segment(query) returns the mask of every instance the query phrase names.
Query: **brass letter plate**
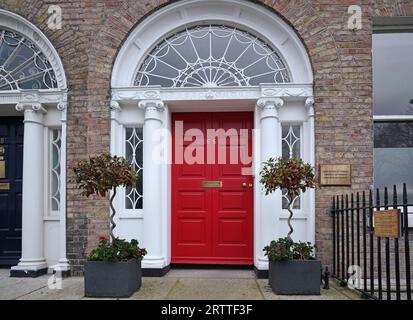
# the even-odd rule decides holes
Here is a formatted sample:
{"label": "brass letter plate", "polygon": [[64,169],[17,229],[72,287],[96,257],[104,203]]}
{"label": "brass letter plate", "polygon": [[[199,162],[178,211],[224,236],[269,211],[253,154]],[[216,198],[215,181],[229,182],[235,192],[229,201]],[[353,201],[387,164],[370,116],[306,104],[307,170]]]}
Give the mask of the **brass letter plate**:
{"label": "brass letter plate", "polygon": [[10,190],[10,183],[0,183],[0,190]]}
{"label": "brass letter plate", "polygon": [[5,162],[4,160],[0,160],[0,179],[2,179],[6,178],[5,166]]}
{"label": "brass letter plate", "polygon": [[374,233],[377,237],[400,238],[400,209],[392,209],[390,210],[383,210],[374,212]]}
{"label": "brass letter plate", "polygon": [[201,186],[204,188],[222,188],[223,186],[223,185],[222,181],[202,181]]}

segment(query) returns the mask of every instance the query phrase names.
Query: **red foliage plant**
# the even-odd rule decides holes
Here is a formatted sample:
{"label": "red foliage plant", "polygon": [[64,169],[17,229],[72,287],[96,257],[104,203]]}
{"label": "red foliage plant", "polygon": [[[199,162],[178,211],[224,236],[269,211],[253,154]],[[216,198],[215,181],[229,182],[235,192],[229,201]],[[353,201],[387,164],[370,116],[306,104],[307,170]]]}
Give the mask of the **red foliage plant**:
{"label": "red foliage plant", "polygon": [[260,174],[261,178],[260,182],[263,184],[267,195],[273,192],[277,189],[286,189],[289,196],[293,199],[298,196],[301,192],[305,192],[309,188],[315,188],[315,176],[314,171],[311,165],[303,162],[301,159],[285,159],[281,158],[275,159],[271,158],[266,161]]}
{"label": "red foliage plant", "polygon": [[110,206],[112,210],[112,215],[110,216],[111,226],[110,234],[113,241],[115,239],[112,232],[116,225],[113,220],[113,218],[116,212],[113,205],[113,200],[116,195],[116,191],[118,186],[131,187],[135,187],[139,178],[138,174],[133,170],[130,163],[124,158],[107,154],[102,154],[102,155],[91,157],[87,160],[79,161],[77,165],[73,169],[74,173],[74,177],[73,181],[81,191],[82,195],[88,197],[94,194],[102,197],[106,197],[107,193],[112,190],[113,192],[110,201]]}
{"label": "red foliage plant", "polygon": [[136,172],[131,167],[130,163],[124,158],[107,154],[103,154],[95,157],[91,157],[87,160],[83,160],[78,162],[77,166],[73,168],[75,176],[74,181],[81,190],[83,195],[88,197],[93,194],[103,197],[106,197],[107,192],[119,186],[129,187],[133,187],[136,185],[138,177]]}
{"label": "red foliage plant", "polygon": [[292,204],[296,197],[310,188],[315,188],[315,176],[313,168],[311,164],[305,163],[300,159],[293,158],[289,159],[277,158],[279,159],[270,158],[265,162],[260,174],[261,178],[260,181],[263,185],[267,195],[273,193],[276,189],[286,190],[289,203],[288,211],[290,212],[290,216],[288,220],[288,224],[290,228],[290,231],[287,237],[290,238],[290,236],[293,231],[291,224],[291,220],[293,213],[291,209]]}

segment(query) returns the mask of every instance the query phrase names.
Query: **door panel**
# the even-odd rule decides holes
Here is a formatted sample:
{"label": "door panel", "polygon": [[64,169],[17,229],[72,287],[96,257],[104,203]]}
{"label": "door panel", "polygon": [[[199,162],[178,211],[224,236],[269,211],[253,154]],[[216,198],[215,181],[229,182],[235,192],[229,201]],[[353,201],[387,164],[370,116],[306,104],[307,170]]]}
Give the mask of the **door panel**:
{"label": "door panel", "polygon": [[17,263],[21,255],[21,238],[22,216],[22,177],[23,155],[23,117],[0,117],[0,166],[5,168],[3,176],[0,169],[0,265],[13,265]]}
{"label": "door panel", "polygon": [[[241,163],[240,152],[252,151],[252,123],[253,115],[249,112],[238,113],[177,113],[172,115],[173,127],[172,203],[172,263],[234,264],[253,264],[253,198],[252,179],[251,175],[242,175],[242,169],[251,166],[251,162]],[[183,121],[184,133],[189,129],[194,136],[184,138],[175,136],[175,121]],[[222,187],[204,188],[202,181],[222,181]],[[178,153],[194,155],[201,163],[189,161],[185,156],[181,157]],[[245,139],[240,139],[240,129],[246,130]],[[216,129],[213,133],[209,135],[207,129]]]}

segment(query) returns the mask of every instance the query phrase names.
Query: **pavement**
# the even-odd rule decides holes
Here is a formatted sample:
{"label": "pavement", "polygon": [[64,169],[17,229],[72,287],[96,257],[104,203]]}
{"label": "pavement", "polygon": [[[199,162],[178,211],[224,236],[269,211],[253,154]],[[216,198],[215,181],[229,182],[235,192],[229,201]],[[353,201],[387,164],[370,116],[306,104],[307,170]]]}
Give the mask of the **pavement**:
{"label": "pavement", "polygon": [[[184,269],[172,269],[165,277],[142,277],[142,287],[129,298],[129,300],[255,300],[353,300],[360,299],[360,294],[347,288],[340,287],[335,281],[330,281],[330,290],[321,289],[321,295],[315,296],[283,296],[274,294],[268,284],[268,279],[256,279],[254,272],[250,270],[206,270]],[[53,282],[54,278],[49,275],[44,275],[37,278],[9,278],[9,269],[0,269],[0,300],[90,300],[84,296],[83,277],[68,277],[57,283]]]}

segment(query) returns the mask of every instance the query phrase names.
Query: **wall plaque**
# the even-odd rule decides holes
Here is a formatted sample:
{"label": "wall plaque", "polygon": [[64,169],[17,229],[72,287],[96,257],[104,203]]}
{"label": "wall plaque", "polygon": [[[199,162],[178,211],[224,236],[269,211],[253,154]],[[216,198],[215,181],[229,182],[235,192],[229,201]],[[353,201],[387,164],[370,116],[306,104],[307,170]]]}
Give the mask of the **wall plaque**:
{"label": "wall plaque", "polygon": [[378,211],[374,212],[374,233],[377,237],[400,238],[400,209],[392,209],[390,210],[386,210]]}
{"label": "wall plaque", "polygon": [[347,164],[321,164],[319,167],[320,185],[325,186],[351,186],[351,165]]}

